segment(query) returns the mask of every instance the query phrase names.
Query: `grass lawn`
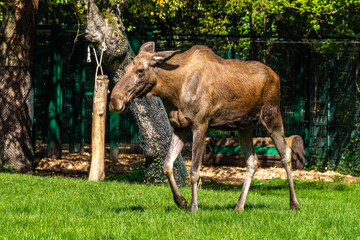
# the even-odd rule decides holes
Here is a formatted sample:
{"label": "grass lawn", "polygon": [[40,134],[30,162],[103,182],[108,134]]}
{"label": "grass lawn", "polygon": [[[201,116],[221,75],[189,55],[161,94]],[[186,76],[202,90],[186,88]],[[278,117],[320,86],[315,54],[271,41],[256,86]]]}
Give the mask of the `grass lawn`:
{"label": "grass lawn", "polygon": [[[18,174],[0,173],[0,239],[360,239],[360,183],[351,184],[296,181],[294,186],[302,209],[297,212],[289,212],[288,186],[284,180],[275,180],[267,182],[253,181],[243,213],[234,213],[233,209],[240,194],[241,186],[212,183],[204,183],[199,191],[199,212],[194,214],[178,209],[172,199],[170,187],[166,186],[153,186],[114,181],[90,182],[85,180],[54,177],[38,177]],[[190,201],[190,187],[180,189],[184,196]]]}

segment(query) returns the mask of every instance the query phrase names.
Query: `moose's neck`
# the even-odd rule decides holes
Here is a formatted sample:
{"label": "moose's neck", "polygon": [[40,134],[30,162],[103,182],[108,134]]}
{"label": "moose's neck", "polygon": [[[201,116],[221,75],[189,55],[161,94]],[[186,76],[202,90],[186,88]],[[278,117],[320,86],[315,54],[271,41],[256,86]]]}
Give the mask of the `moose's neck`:
{"label": "moose's neck", "polygon": [[167,102],[173,104],[176,108],[180,108],[180,97],[183,83],[184,79],[184,74],[181,66],[168,64],[164,63],[155,68],[154,71],[157,83],[151,92],[153,95],[158,96]]}

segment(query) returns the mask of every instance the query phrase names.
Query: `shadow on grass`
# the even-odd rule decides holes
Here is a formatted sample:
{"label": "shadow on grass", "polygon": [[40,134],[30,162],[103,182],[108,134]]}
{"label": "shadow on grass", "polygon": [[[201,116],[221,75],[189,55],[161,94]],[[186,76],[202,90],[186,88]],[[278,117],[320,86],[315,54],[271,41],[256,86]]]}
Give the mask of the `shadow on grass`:
{"label": "shadow on grass", "polygon": [[[234,210],[236,206],[236,204],[230,204],[224,205],[220,204],[210,205],[206,205],[200,204],[199,207],[199,211],[217,211],[230,210]],[[145,212],[146,208],[143,206],[139,205],[140,206],[117,207],[119,208],[109,208],[109,211],[116,213],[127,212]],[[255,203],[257,204],[250,203],[246,203],[245,206],[245,211],[257,209],[267,209],[271,208],[271,205],[262,203]],[[169,212],[180,211],[187,212],[191,213],[188,210],[182,209],[178,207],[174,204],[174,206],[168,206],[164,207],[165,212]]]}
{"label": "shadow on grass", "polygon": [[[220,205],[220,204],[218,205],[207,206],[205,205],[199,205],[199,209],[202,210],[211,210],[209,211],[218,210],[234,210],[236,206],[236,204]],[[250,203],[246,203],[245,206],[245,211],[255,209],[268,209],[272,206],[266,204],[260,203],[254,204]]]}
{"label": "shadow on grass", "polygon": [[130,206],[126,207],[112,208],[110,208],[109,211],[116,213],[126,212],[130,211],[135,212],[144,212],[145,210],[146,209],[142,206]]}
{"label": "shadow on grass", "polygon": [[360,188],[360,182],[356,183],[346,183],[334,182],[314,181],[294,181],[295,189],[308,189],[323,190],[327,190],[346,191],[353,190],[357,188]]}
{"label": "shadow on grass", "polygon": [[[341,183],[335,182],[313,181],[301,181],[295,180],[294,183],[295,189],[309,189],[322,190],[327,189],[331,190],[344,191],[352,190],[360,187],[360,183]],[[254,179],[252,182],[250,190],[253,191],[259,191],[284,190],[288,190],[288,184],[287,180],[280,179],[276,179],[268,181],[262,181]],[[202,189],[220,190],[241,191],[243,183],[231,184],[224,182],[218,182],[211,180],[208,182],[203,182]]]}
{"label": "shadow on grass", "polygon": [[[233,211],[235,209],[236,205],[236,203],[234,204],[230,204],[224,205],[220,204],[210,205],[199,204],[199,211],[220,211],[229,210]],[[267,209],[271,208],[271,206],[267,204],[261,203],[254,204],[250,203],[246,203],[245,206],[245,211],[256,209]],[[169,206],[165,208],[165,212],[182,211],[191,213],[187,210],[185,210],[180,208],[176,206]]]}
{"label": "shadow on grass", "polygon": [[[360,187],[360,182],[356,183],[329,182],[319,181],[304,181],[294,180],[295,189],[309,189],[322,190],[327,189],[331,190],[344,191],[352,190]],[[280,178],[267,181],[253,179],[251,186],[251,191],[255,191],[288,190],[288,184],[287,180],[281,179]],[[106,181],[113,181],[135,183],[144,183],[144,174],[143,169],[136,169],[132,172],[121,174],[110,174],[106,177]],[[243,183],[231,183],[215,181],[212,178],[207,181],[203,181],[201,188],[203,189],[235,191],[241,191]]]}
{"label": "shadow on grass", "polygon": [[[288,185],[286,180],[285,180],[277,179],[279,180],[274,180],[266,182],[263,181],[253,180],[251,186],[251,190],[275,190],[288,189]],[[225,190],[236,191],[241,191],[243,184],[243,183],[230,184],[225,182],[220,182],[212,181],[208,182],[204,182],[201,187],[203,188],[201,189],[221,190],[221,191]]]}

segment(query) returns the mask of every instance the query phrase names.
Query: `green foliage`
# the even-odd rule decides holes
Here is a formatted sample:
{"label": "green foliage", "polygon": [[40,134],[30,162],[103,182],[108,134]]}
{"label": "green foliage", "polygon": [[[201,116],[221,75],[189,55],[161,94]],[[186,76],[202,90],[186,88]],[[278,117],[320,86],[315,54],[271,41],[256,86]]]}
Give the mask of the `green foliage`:
{"label": "green foliage", "polygon": [[241,0],[213,1],[200,0],[195,2],[188,0],[183,1],[177,0],[150,0],[144,1],[128,0],[124,15],[130,28],[127,30],[133,30],[135,26],[149,28],[152,24],[160,27],[167,33],[171,32],[175,33],[208,34],[234,34],[245,35],[249,34],[264,35],[270,35],[293,36],[301,37],[329,35],[336,36],[355,36],[360,33],[357,21],[360,11],[360,0],[354,0],[351,1],[345,0],[336,1],[302,0],[293,1],[289,0],[275,1],[265,0],[249,1]]}
{"label": "green foliage", "polygon": [[[177,0],[107,0],[103,1],[95,0],[97,5],[104,16],[109,19],[111,23],[116,24],[111,12],[118,8],[122,9],[122,15],[125,26],[130,35],[142,36],[146,34],[157,34],[163,37],[177,35],[199,35],[203,34],[210,35],[225,35],[266,36],[280,36],[284,38],[297,39],[316,37],[350,37],[359,36],[360,32],[358,17],[360,13],[360,0],[321,1],[317,0],[299,0],[295,1],[287,0],[276,1],[266,0],[256,0],[252,1],[238,0],[213,1],[201,0],[195,2],[188,0],[183,1]],[[52,0],[50,5],[48,1],[40,1],[38,16],[39,22],[51,24],[55,23],[76,24],[85,17],[87,10],[83,0],[71,0],[71,4],[60,4],[61,0]],[[211,43],[222,49],[227,49],[231,46],[239,50],[239,58],[244,59],[249,58],[251,50],[255,48],[247,41],[235,44],[231,41],[220,43]],[[175,42],[170,42],[169,45],[177,46]],[[70,3],[70,0],[63,0],[63,2]]]}
{"label": "green foliage", "polygon": [[360,151],[359,153],[360,145],[360,123],[356,123],[353,130],[352,131],[350,138],[347,145],[342,149],[341,161],[340,161],[338,167],[337,165],[337,170],[341,172],[348,173],[349,173],[349,169],[354,172],[360,173]]}
{"label": "green foliage", "polygon": [[[233,209],[241,192],[240,185],[213,183],[209,184],[204,182],[199,192],[199,212],[195,214],[179,209],[173,201],[169,186],[152,186],[144,184],[132,184],[112,181],[94,182],[76,179],[38,177],[15,174],[0,173],[0,210],[2,214],[0,221],[0,236],[5,239],[199,239],[357,239],[360,234],[359,224],[360,220],[359,210],[360,183],[352,184],[295,181],[298,199],[302,207],[300,212],[289,212],[288,186],[284,180],[262,181],[254,181],[248,196],[244,213],[234,213]],[[191,188],[179,189],[186,198],[190,199]]]}
{"label": "green foliage", "polygon": [[3,21],[5,15],[10,15],[10,16],[14,13],[11,11],[14,3],[7,1],[0,1],[0,22]]}
{"label": "green foliage", "polygon": [[5,2],[0,1],[0,21],[3,21],[3,12],[5,8]]}
{"label": "green foliage", "polygon": [[16,168],[11,165],[0,165],[0,174],[1,172],[6,173],[13,173],[17,172]]}
{"label": "green foliage", "polygon": [[[268,0],[255,0],[251,1],[239,0],[212,1],[200,0],[195,2],[188,0],[183,1],[177,0],[109,0],[101,1],[97,0],[96,2],[101,12],[108,12],[116,6],[123,6],[125,1],[124,16],[128,31],[141,31],[155,28],[165,34],[171,33],[192,34],[217,34],[246,35],[250,34],[261,35],[273,35],[303,37],[336,36],[357,36],[360,32],[358,21],[360,13],[360,0],[331,0],[327,1],[311,0],[299,0],[295,1],[289,0],[274,1]],[[48,0],[39,2],[39,21],[50,23],[56,22],[63,23],[77,23],[74,11],[80,14],[84,14],[86,10],[79,0]],[[0,22],[5,14],[8,14],[8,10],[12,3],[8,1],[0,1]]]}
{"label": "green foliage", "polygon": [[59,0],[50,0],[49,2],[47,1],[39,1],[38,11],[37,15],[37,19],[38,23],[43,24],[76,24],[78,23],[77,18],[75,14],[74,6],[70,0],[63,0],[62,2]]}
{"label": "green foliage", "polygon": [[[42,17],[42,15],[47,15],[50,13],[55,14],[55,16],[52,16],[55,20],[56,16],[62,15],[63,19],[66,19],[66,15],[68,15],[67,11],[71,10],[71,8],[68,4],[71,3],[71,0],[47,0],[45,1],[39,1],[39,9],[39,13]],[[5,15],[10,15],[10,17],[13,13],[13,10],[14,4],[18,4],[17,1],[0,1],[0,22],[3,21]],[[62,9],[58,7],[62,5],[68,5],[66,8],[68,10],[59,10]],[[41,6],[46,6],[46,8],[42,7],[40,7]]]}

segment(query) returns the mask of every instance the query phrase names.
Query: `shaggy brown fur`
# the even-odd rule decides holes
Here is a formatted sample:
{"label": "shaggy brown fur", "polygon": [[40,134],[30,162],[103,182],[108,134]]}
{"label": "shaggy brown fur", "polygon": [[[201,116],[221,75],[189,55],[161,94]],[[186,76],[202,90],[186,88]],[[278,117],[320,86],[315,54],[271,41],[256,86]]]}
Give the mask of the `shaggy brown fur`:
{"label": "shaggy brown fur", "polygon": [[181,54],[173,51],[154,52],[154,42],[149,42],[142,46],[138,55],[126,68],[126,73],[113,90],[111,95],[110,110],[123,112],[131,99],[148,94],[156,95],[163,99],[171,122],[174,127],[174,132],[168,155],[164,163],[164,171],[169,180],[175,201],[180,207],[189,208],[188,203],[179,192],[173,177],[172,171],[173,163],[183,146],[186,135],[187,129],[191,129],[193,133],[192,165],[190,171],[190,180],[192,184],[192,198],[190,210],[197,211],[197,182],[204,150],[205,133],[208,127],[229,130],[238,130],[240,143],[246,159],[248,168],[242,192],[235,210],[243,211],[246,197],[254,174],[258,165],[258,161],[252,145],[252,126],[260,121],[267,129],[275,144],[280,155],[288,177],[290,194],[290,209],[298,209],[299,205],[295,196],[290,163],[291,150],[286,144],[280,111],[280,81],[275,72],[264,64],[254,61],[226,60],[215,55],[212,50],[204,46],[195,46]]}

